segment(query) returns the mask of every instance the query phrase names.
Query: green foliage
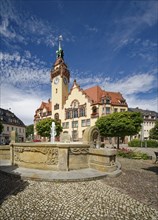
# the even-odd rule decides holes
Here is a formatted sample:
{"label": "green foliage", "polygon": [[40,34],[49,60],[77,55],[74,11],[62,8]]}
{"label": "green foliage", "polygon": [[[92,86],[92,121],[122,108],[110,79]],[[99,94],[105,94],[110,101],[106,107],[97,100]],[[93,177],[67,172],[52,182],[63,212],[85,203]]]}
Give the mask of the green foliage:
{"label": "green foliage", "polygon": [[36,124],[36,129],[38,134],[43,137],[49,137],[50,139],[51,133],[51,128],[53,120],[55,122],[56,130],[56,137],[59,136],[60,132],[62,131],[62,127],[61,127],[60,123],[55,120],[50,118],[45,118],[47,119],[44,119],[40,121]]}
{"label": "green foliage", "polygon": [[158,141],[154,140],[148,140],[142,141],[142,145],[141,146],[141,141],[137,139],[133,139],[132,141],[128,142],[128,145],[131,147],[142,147],[140,146],[145,147],[146,147],[146,146],[150,148],[158,148]]}
{"label": "green foliage", "polygon": [[124,158],[133,159],[141,159],[145,160],[149,159],[149,156],[145,153],[133,151],[129,149],[125,148],[121,148],[123,149],[119,149],[117,153],[117,155]]}
{"label": "green foliage", "polygon": [[151,129],[149,133],[149,137],[150,139],[154,139],[158,140],[158,119],[155,124],[154,128]]}
{"label": "green foliage", "polygon": [[[141,114],[142,113],[136,112],[116,112],[118,113],[108,114],[110,115],[100,117],[96,122],[96,125],[99,129],[102,136],[107,137],[122,137],[130,135],[133,135],[138,134],[141,128],[141,124],[143,121]],[[118,147],[119,149],[119,144]]]}
{"label": "green foliage", "polygon": [[4,128],[4,127],[1,121],[0,122],[0,134],[1,134]]}
{"label": "green foliage", "polygon": [[99,117],[96,123],[96,125],[99,129],[102,135],[106,137],[123,137],[127,135],[133,135],[137,134],[140,130],[141,128],[141,124],[143,121],[143,120],[140,113],[138,112],[119,112],[111,114],[110,114],[106,116]]}
{"label": "green foliage", "polygon": [[27,126],[26,127],[26,136],[27,138],[34,134],[34,125],[32,124]]}

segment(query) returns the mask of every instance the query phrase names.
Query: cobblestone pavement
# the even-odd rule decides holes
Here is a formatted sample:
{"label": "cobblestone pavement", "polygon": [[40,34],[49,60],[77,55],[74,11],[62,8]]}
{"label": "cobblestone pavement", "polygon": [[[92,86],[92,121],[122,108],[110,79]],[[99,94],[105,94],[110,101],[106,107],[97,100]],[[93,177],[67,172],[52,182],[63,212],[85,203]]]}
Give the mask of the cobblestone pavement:
{"label": "cobblestone pavement", "polygon": [[[11,194],[4,200],[1,200],[0,215],[0,219],[9,220],[13,219],[18,220],[38,220],[42,219],[49,220],[97,220],[122,220],[120,219],[129,220],[156,220],[158,215],[158,210],[156,210],[156,204],[147,199],[144,203],[139,201],[143,200],[144,193],[150,198],[149,194],[156,199],[156,173],[151,171],[155,169],[153,164],[130,160],[120,159],[123,166],[123,175],[116,178],[107,178],[100,180],[93,181],[64,183],[48,182],[24,181],[16,178],[14,184],[14,177],[11,177],[12,184],[9,185]],[[9,179],[10,176],[0,172],[0,180]],[[144,188],[143,192],[138,192],[137,188],[142,189],[144,185],[149,184],[150,186]],[[8,182],[4,181],[4,190],[6,190]],[[13,193],[14,186],[17,183],[16,191]],[[2,186],[1,192],[3,192],[3,185],[1,181],[1,188]],[[155,206],[155,209],[150,206]],[[7,194],[1,193],[5,196]],[[153,180],[154,182],[154,189],[153,186]]]}
{"label": "cobblestone pavement", "polygon": [[149,160],[150,161],[142,160],[132,160],[123,158],[119,158],[120,163],[121,161],[122,169],[122,175],[116,178],[110,179],[112,178],[104,178],[103,181],[105,183],[112,187],[115,187],[119,192],[124,193],[130,196],[135,199],[139,200],[139,201],[144,203],[149,206],[158,210],[158,163],[154,165],[153,161]]}

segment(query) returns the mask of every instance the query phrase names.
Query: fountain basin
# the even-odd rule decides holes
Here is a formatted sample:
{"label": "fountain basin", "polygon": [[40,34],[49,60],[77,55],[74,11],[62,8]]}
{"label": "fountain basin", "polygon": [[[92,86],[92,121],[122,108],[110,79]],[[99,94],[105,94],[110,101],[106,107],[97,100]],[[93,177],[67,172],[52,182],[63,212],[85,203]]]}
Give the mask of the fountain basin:
{"label": "fountain basin", "polygon": [[11,153],[10,157],[12,165],[16,165],[20,167],[23,167],[37,169],[57,171],[62,171],[77,170],[85,168],[92,168],[104,172],[112,172],[117,169],[116,160],[116,149],[109,149],[101,148],[97,149],[95,148],[91,148],[89,144],[77,143],[76,142],[72,143],[62,143],[58,142],[53,144],[49,143],[14,143],[10,145],[10,153]]}

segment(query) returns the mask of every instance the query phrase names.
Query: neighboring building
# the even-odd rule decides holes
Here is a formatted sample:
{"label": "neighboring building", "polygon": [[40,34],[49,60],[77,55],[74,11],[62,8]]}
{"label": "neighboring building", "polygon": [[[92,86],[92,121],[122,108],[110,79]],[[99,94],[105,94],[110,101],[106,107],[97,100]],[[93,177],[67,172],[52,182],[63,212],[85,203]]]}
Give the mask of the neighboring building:
{"label": "neighboring building", "polygon": [[42,138],[37,134],[36,127],[36,123],[41,120],[47,118],[52,118],[52,104],[50,100],[49,98],[48,103],[44,102],[42,102],[40,106],[36,111],[34,117],[34,139],[39,140]]}
{"label": "neighboring building", "polygon": [[2,123],[4,127],[3,131],[0,135],[0,144],[9,144],[9,143],[11,139],[11,131],[13,131],[13,130],[17,132],[18,141],[20,142],[24,142],[26,137],[26,127],[22,121],[16,116],[11,111],[0,108],[0,120]]}
{"label": "neighboring building", "polygon": [[[64,61],[63,56],[63,52],[59,41],[59,49],[57,52],[57,57],[56,61],[51,70],[51,77],[52,97],[52,101],[47,103],[42,103],[39,109],[37,109],[34,119],[34,123],[36,128],[36,123],[40,120],[46,117],[51,117],[57,120],[60,120],[63,127],[63,131],[69,133],[74,141],[81,140],[84,130],[89,126],[94,126],[98,117],[109,114],[115,112],[127,111],[128,107],[126,101],[123,97],[121,93],[114,92],[110,92],[103,90],[98,86],[91,87],[85,90],[81,89],[75,80],[69,93],[70,73],[67,66]],[[35,130],[35,138],[39,138],[38,137]],[[50,104],[52,105],[50,108]]]}
{"label": "neighboring building", "polygon": [[133,136],[132,138],[137,138],[142,140],[147,139],[149,139],[149,132],[155,125],[156,120],[158,120],[158,113],[154,111],[139,109],[138,107],[136,108],[129,108],[129,111],[136,112],[140,112],[142,115],[144,121],[142,125],[142,128],[138,135]]}

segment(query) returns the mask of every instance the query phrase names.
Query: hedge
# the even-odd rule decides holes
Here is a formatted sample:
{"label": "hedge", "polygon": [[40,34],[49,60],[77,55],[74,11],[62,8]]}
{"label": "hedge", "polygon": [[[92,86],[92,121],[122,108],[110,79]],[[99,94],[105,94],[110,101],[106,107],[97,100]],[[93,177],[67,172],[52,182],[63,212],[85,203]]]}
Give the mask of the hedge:
{"label": "hedge", "polygon": [[[144,140],[146,141],[142,141],[142,147],[157,148],[158,148],[158,141],[156,140]],[[132,141],[128,142],[128,146],[133,147],[141,147],[141,141],[137,139],[133,139]]]}

